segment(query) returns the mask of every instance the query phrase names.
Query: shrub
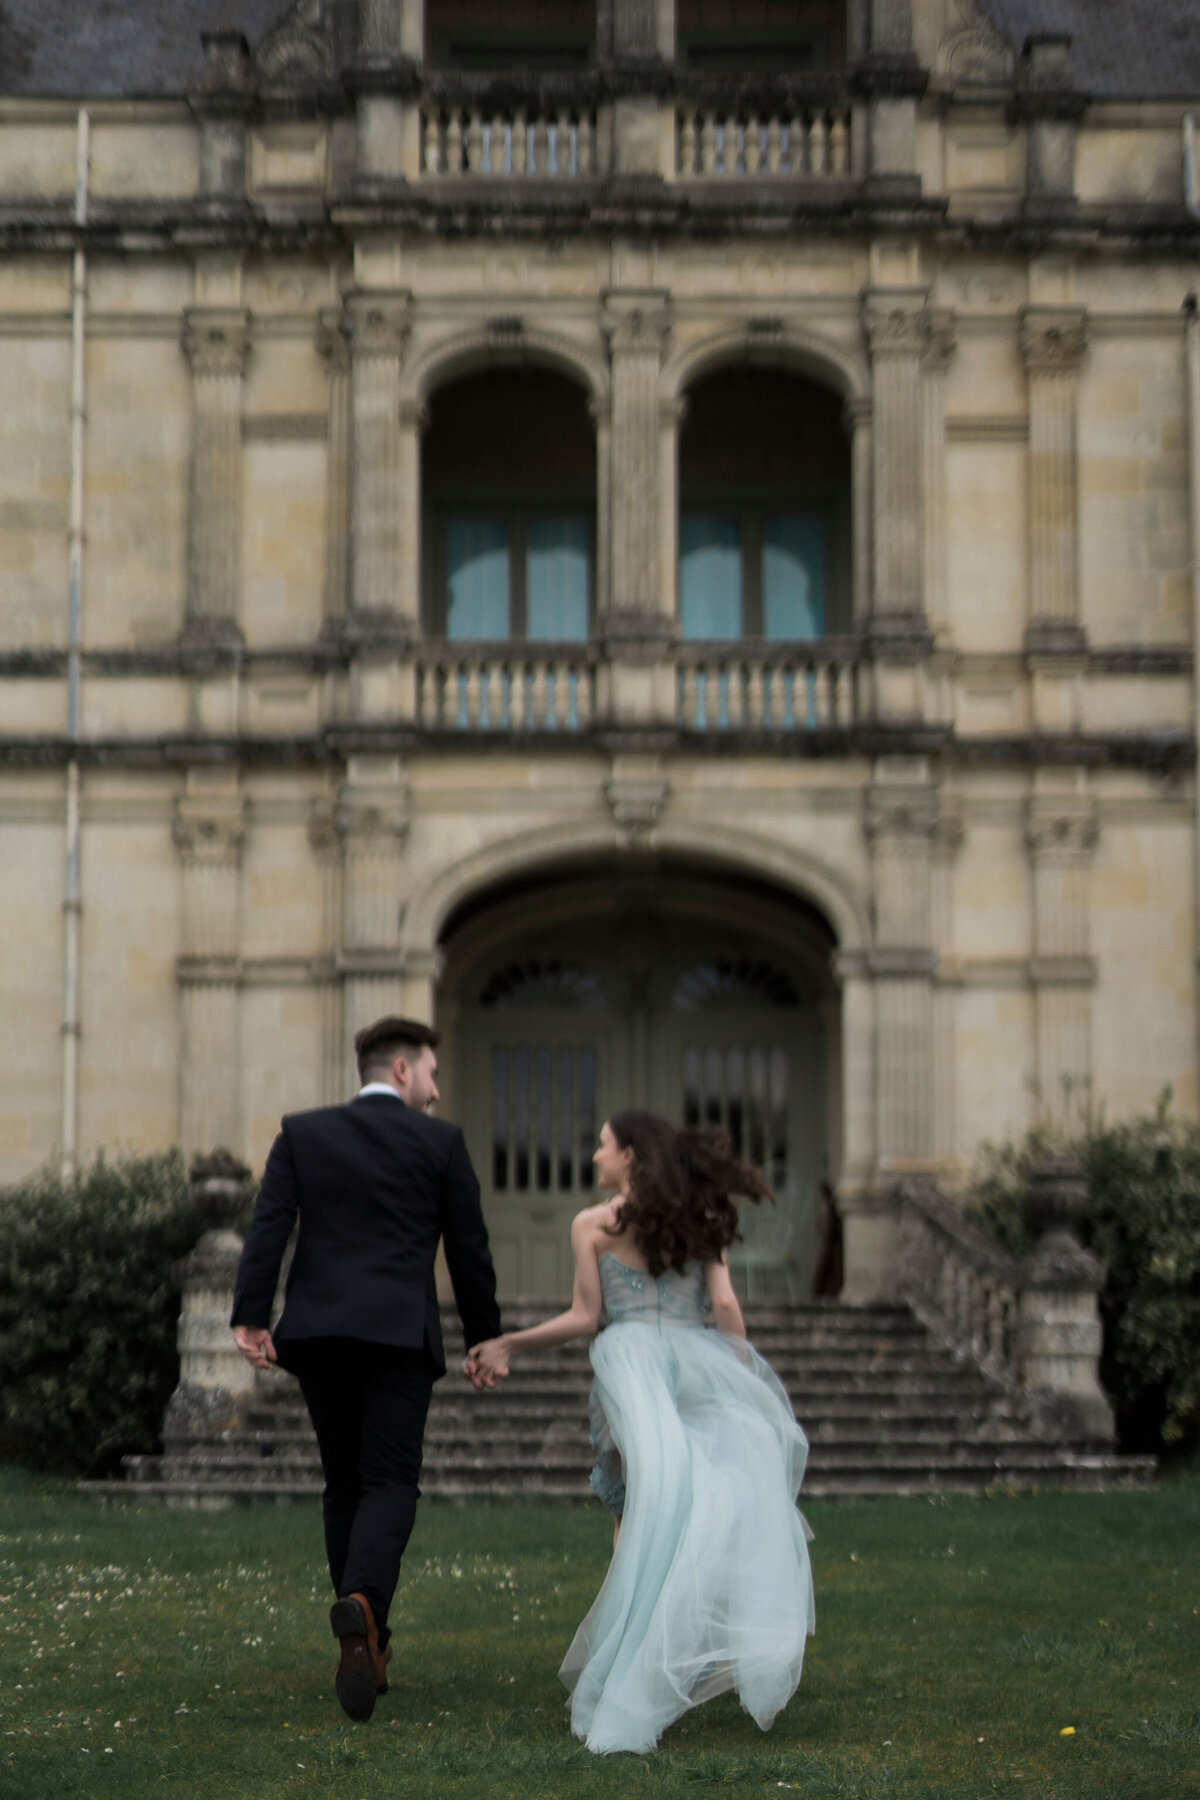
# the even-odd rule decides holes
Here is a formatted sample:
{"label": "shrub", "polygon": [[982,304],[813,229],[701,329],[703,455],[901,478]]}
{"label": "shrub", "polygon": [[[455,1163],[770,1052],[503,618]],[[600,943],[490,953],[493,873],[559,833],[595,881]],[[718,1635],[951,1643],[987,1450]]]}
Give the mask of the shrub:
{"label": "shrub", "polygon": [[172,1265],[192,1248],[207,1221],[191,1197],[182,1156],[177,1152],[108,1162],[102,1156],[70,1182],[43,1171],[0,1197],[0,1450],[30,1467],[87,1475],[115,1473],[122,1453],[156,1448],[164,1409],[179,1375],[176,1336],[180,1296]]}
{"label": "shrub", "polygon": [[1021,1144],[985,1148],[966,1199],[1008,1249],[1020,1254],[1030,1247],[1020,1208],[1030,1162],[1050,1148],[1068,1149],[1081,1162],[1092,1204],[1082,1236],[1103,1260],[1107,1273],[1099,1304],[1105,1334],[1100,1374],[1113,1404],[1123,1449],[1186,1452],[1200,1446],[1200,1126],[1171,1116],[1166,1097],[1153,1115],[1114,1125],[1093,1119],[1075,1139],[1052,1143],[1046,1131],[1033,1131]]}

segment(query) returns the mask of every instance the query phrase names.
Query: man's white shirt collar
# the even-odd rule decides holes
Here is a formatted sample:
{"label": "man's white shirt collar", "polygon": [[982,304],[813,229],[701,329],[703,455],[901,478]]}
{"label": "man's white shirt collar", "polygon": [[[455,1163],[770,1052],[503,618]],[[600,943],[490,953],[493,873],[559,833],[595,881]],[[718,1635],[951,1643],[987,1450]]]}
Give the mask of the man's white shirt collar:
{"label": "man's white shirt collar", "polygon": [[404,1104],[402,1097],[389,1083],[375,1082],[362,1086],[355,1097],[360,1098],[377,1094],[388,1095]]}

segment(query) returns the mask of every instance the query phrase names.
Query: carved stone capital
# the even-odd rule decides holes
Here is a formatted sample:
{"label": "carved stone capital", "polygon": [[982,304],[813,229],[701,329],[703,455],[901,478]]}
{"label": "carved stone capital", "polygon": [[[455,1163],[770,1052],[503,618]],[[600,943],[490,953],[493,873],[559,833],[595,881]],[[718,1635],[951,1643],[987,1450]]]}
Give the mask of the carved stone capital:
{"label": "carved stone capital", "polygon": [[339,803],[336,797],[329,795],[321,795],[310,804],[307,823],[309,843],[317,857],[324,861],[336,859],[341,849],[341,837],[339,829]]}
{"label": "carved stone capital", "polygon": [[1026,840],[1031,854],[1036,862],[1080,866],[1089,861],[1099,838],[1099,824],[1095,802],[1088,796],[1071,796],[1037,795],[1028,800],[1026,823]]}
{"label": "carved stone capital", "polygon": [[930,785],[874,783],[865,791],[864,830],[871,841],[885,840],[912,845],[930,844],[938,830],[941,817],[937,790]]}
{"label": "carved stone capital", "polygon": [[1088,327],[1086,309],[1073,307],[1023,307],[1019,316],[1019,342],[1027,373],[1031,375],[1076,373],[1080,367],[1088,346]]}
{"label": "carved stone capital", "polygon": [[330,375],[348,373],[350,365],[350,349],[344,312],[341,308],[324,308],[317,314],[316,345],[318,352],[326,363]]}
{"label": "carved stone capital", "polygon": [[931,307],[927,309],[928,331],[923,353],[923,368],[930,373],[945,373],[957,347],[956,317],[953,309],[945,307]]}
{"label": "carved stone capital", "polygon": [[921,357],[929,341],[931,326],[929,311],[923,301],[907,295],[891,295],[879,290],[864,297],[862,321],[872,361],[890,357]]}
{"label": "carved stone capital", "polygon": [[389,785],[380,789],[343,787],[338,798],[336,813],[336,830],[348,853],[369,854],[397,854],[407,838],[411,824],[411,796],[407,785]]}
{"label": "carved stone capital", "polygon": [[171,833],[185,866],[203,864],[237,867],[248,823],[248,802],[244,796],[232,793],[225,795],[188,794],[177,799]]}
{"label": "carved stone capital", "polygon": [[356,291],[347,295],[344,313],[344,326],[352,357],[403,357],[411,334],[412,294],[406,290],[387,293]]}
{"label": "carved stone capital", "polygon": [[243,308],[196,308],[185,310],[181,343],[194,377],[243,376],[250,348],[250,312]]}
{"label": "carved stone capital", "polygon": [[611,355],[630,354],[661,354],[671,328],[671,310],[668,296],[660,290],[647,290],[643,292],[610,292],[605,295],[602,329],[608,342]]}

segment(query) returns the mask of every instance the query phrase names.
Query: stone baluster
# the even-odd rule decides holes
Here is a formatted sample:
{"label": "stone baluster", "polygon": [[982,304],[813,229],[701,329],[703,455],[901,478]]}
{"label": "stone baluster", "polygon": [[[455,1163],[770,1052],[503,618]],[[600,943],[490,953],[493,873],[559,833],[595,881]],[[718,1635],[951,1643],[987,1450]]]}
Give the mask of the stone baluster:
{"label": "stone baluster", "polygon": [[192,372],[193,396],[188,527],[187,608],[184,638],[205,643],[241,642],[238,608],[242,474],[241,426],[243,381],[250,345],[250,314],[240,307],[193,307],[186,310],[182,342]]}
{"label": "stone baluster", "polygon": [[1030,616],[1026,636],[1028,650],[1080,652],[1086,645],[1079,614],[1076,410],[1079,372],[1088,346],[1087,318],[1083,308],[1069,307],[1025,307],[1021,313],[1020,342],[1028,380],[1030,445],[1028,463]]}
{"label": "stone baluster", "polygon": [[176,1266],[182,1294],[177,1339],[180,1356],[180,1376],[165,1413],[163,1475],[169,1482],[173,1456],[187,1453],[192,1442],[220,1431],[237,1430],[256,1385],[255,1372],[238,1350],[229,1325],[235,1278],[244,1241],[238,1231],[250,1204],[250,1170],[225,1151],[195,1159],[190,1172],[191,1196],[207,1225],[191,1253]]}
{"label": "stone baluster", "polygon": [[783,136],[782,125],[778,115],[773,114],[768,121],[766,135],[766,162],[767,172],[771,175],[777,175],[781,172],[783,153]]}
{"label": "stone baluster", "polygon": [[1057,1442],[1111,1446],[1115,1436],[1113,1412],[1098,1379],[1102,1332],[1097,1299],[1104,1283],[1104,1266],[1098,1257],[1082,1246],[1077,1232],[1089,1210],[1089,1197],[1080,1166],[1069,1156],[1047,1156],[1031,1168],[1024,1210],[1026,1224],[1041,1237],[1024,1261],[1017,1330],[1017,1349],[1023,1390],[1036,1405],[1037,1416],[1047,1437]]}
{"label": "stone baluster", "polygon": [[411,295],[400,292],[355,291],[346,297],[345,326],[351,361],[353,488],[352,521],[352,616],[361,624],[385,623],[400,634],[414,634],[417,623],[416,541],[410,512],[415,504],[411,477],[411,452],[401,420],[401,384],[404,355],[410,328]]}
{"label": "stone baluster", "polygon": [[181,860],[183,894],[182,951],[176,967],[182,1002],[181,1086],[181,1139],[185,1152],[240,1149],[243,1134],[239,1028],[241,855],[247,826],[247,802],[234,776],[194,769],[189,775],[186,790],[176,804],[173,835]]}
{"label": "stone baluster", "polygon": [[595,159],[595,135],[590,112],[585,110],[580,114],[577,131],[576,168],[579,178],[593,175]]}
{"label": "stone baluster", "polygon": [[327,500],[326,571],[324,594],[325,629],[339,631],[349,609],[351,590],[351,510],[353,486],[353,416],[349,346],[340,309],[325,309],[318,315],[317,346],[326,368],[329,394],[329,411],[326,488]]}
{"label": "stone baluster", "polygon": [[344,976],[346,1038],[384,1013],[402,1011],[400,931],[405,893],[404,855],[412,816],[409,788],[399,758],[352,756],[338,800],[337,828],[343,846],[343,910],[340,964]]}
{"label": "stone baluster", "polygon": [[1047,1118],[1074,1124],[1073,1107],[1086,1106],[1091,1076],[1091,992],[1096,976],[1090,950],[1089,899],[1090,871],[1099,834],[1095,803],[1084,793],[1041,793],[1030,797],[1027,819],[1027,840],[1033,875],[1033,977],[1036,1000],[1036,1076],[1038,1093]]}

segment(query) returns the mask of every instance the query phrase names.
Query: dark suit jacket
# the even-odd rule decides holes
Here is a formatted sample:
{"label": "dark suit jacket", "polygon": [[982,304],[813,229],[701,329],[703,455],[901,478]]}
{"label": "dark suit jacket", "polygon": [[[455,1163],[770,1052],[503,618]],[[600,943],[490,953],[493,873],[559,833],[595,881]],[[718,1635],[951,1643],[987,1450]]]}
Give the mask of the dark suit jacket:
{"label": "dark suit jacket", "polygon": [[442,1239],[467,1347],[500,1332],[494,1274],[476,1179],[460,1129],[408,1107],[400,1098],[379,1093],[346,1104],[286,1116],[270,1152],[236,1278],[231,1325],[268,1326],[282,1258],[297,1215],[300,1229],[287,1282],[284,1309],[273,1336],[281,1363],[287,1367],[289,1346],[311,1338],[350,1337],[405,1348],[426,1346],[440,1372],[446,1369],[434,1275],[435,1250]]}

